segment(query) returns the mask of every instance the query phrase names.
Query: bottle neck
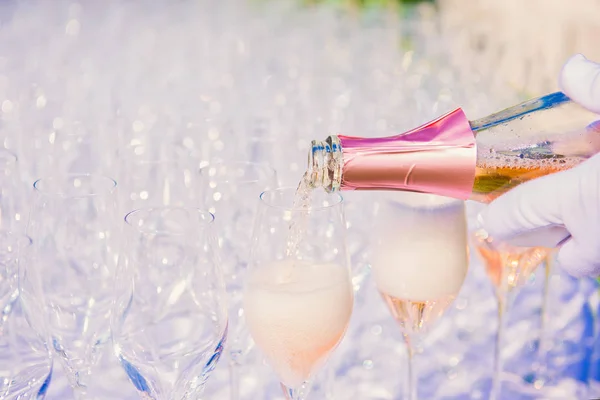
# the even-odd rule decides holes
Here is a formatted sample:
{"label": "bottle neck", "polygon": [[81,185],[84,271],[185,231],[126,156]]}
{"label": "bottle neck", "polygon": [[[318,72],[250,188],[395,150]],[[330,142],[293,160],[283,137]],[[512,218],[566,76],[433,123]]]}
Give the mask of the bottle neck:
{"label": "bottle neck", "polygon": [[310,184],[313,188],[323,187],[327,192],[333,192],[341,189],[343,160],[341,145],[338,136],[332,135],[321,141],[313,140],[311,143],[311,148],[309,152],[308,169]]}
{"label": "bottle neck", "polygon": [[313,141],[309,157],[309,166],[310,180],[313,187],[323,187],[326,191],[349,190],[400,190],[435,194],[467,200],[471,195],[474,183],[477,152],[475,138],[468,121],[462,110],[458,109],[420,127],[396,136],[380,138],[365,138],[345,136],[330,136],[324,141]]}

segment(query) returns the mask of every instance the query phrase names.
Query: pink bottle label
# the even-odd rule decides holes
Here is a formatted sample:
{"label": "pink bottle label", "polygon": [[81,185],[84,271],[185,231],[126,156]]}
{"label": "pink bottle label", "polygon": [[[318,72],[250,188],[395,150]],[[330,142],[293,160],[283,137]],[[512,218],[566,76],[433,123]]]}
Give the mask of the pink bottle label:
{"label": "pink bottle label", "polygon": [[339,135],[343,153],[342,190],[401,190],[436,194],[466,200],[471,196],[475,179],[477,152],[475,137],[468,120],[461,109],[457,109],[437,119],[403,134],[384,138],[362,138]]}

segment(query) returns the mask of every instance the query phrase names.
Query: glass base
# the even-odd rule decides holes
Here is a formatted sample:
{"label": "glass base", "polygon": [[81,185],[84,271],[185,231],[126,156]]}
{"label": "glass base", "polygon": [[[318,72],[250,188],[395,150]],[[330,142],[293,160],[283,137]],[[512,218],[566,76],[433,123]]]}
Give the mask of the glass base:
{"label": "glass base", "polygon": [[[94,367],[93,372],[93,379],[87,391],[86,400],[118,399],[123,400],[134,400],[139,399],[137,392],[118,363],[117,359],[112,355],[110,346],[106,346],[103,350],[102,358],[98,366]],[[74,400],[76,397],[59,362],[54,365],[53,377],[46,396],[46,400]]]}
{"label": "glass base", "polygon": [[310,384],[307,382],[303,382],[299,387],[295,388],[290,388],[285,385],[281,382],[281,387],[285,396],[286,400],[305,400],[307,395],[310,390]]}

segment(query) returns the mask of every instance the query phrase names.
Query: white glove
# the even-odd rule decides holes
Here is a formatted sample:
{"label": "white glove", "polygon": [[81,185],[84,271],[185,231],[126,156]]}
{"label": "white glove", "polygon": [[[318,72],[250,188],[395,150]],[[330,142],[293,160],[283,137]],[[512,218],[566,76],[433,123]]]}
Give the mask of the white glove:
{"label": "white glove", "polygon": [[[558,261],[567,272],[576,277],[600,276],[600,154],[569,170],[539,178],[523,184],[511,190],[491,203],[479,216],[480,222],[489,235],[500,240],[508,240],[510,244],[520,246],[536,246],[553,247],[561,245],[558,255]],[[576,102],[593,112],[600,113],[600,64],[589,61],[580,54],[569,59],[561,71],[560,82],[563,92]]]}

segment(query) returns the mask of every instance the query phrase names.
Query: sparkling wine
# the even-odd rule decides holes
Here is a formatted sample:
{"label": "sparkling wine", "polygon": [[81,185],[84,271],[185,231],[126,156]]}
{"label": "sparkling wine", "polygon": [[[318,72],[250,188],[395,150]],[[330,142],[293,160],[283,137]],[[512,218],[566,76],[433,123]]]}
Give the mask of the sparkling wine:
{"label": "sparkling wine", "polygon": [[373,242],[372,274],[378,289],[394,317],[400,324],[405,333],[414,333],[423,329],[440,316],[460,291],[468,270],[468,254],[467,221],[463,202],[438,196],[410,193],[390,193],[385,196],[386,201],[382,207],[382,217],[377,219],[375,228],[378,233]]}
{"label": "sparkling wine", "polygon": [[[417,301],[435,300],[456,295],[462,286],[468,269],[468,255],[467,222],[462,202],[440,197],[414,194],[415,204],[408,202],[405,193],[401,202],[393,196],[387,199],[385,214],[376,220],[375,230],[379,233],[373,238],[372,273],[378,289],[395,297]],[[427,197],[428,202],[418,203],[424,201],[421,197]]]}
{"label": "sparkling wine", "polygon": [[533,159],[517,157],[501,156],[493,156],[491,157],[482,157],[478,162],[475,172],[475,177],[471,199],[479,202],[488,203],[505,192],[522,183],[540,177],[571,168],[584,160],[579,158],[574,158],[568,159],[558,157],[546,159]]}
{"label": "sparkling wine", "polygon": [[494,246],[489,243],[487,236],[478,238],[476,234],[476,248],[479,256],[483,259],[487,274],[497,290],[511,290],[523,284],[535,270],[545,259],[551,250],[543,247],[516,247],[510,246],[504,243],[500,245]]}
{"label": "sparkling wine", "polygon": [[308,220],[308,209],[310,208],[313,188],[310,183],[311,182],[309,174],[305,173],[300,181],[295,194],[293,208],[296,212],[291,221],[290,222],[287,243],[286,254],[289,258],[296,252],[297,248],[305,233]]}
{"label": "sparkling wine", "polygon": [[408,334],[418,333],[430,326],[432,322],[441,317],[447,308],[454,300],[454,296],[448,296],[444,298],[436,300],[420,301],[407,300],[390,295],[384,292],[380,291],[380,293],[391,312],[394,318],[399,324],[403,333]]}
{"label": "sparkling wine", "polygon": [[313,141],[309,155],[309,171],[312,187],[324,187],[326,191],[347,190],[398,190],[422,192],[487,202],[525,181],[570,168],[600,152],[600,116],[577,105],[560,91],[515,106],[475,121],[469,121],[461,109],[455,110],[429,123],[403,134],[381,138],[365,138],[335,135],[323,141]]}
{"label": "sparkling wine", "polygon": [[289,387],[297,387],[309,378],[312,372],[324,363],[327,357],[342,339],[349,322],[353,306],[353,292],[347,270],[339,265],[331,264],[314,264],[290,259],[286,259],[263,267],[256,268],[250,275],[244,298],[244,308],[248,327],[256,343],[263,351],[284,384]]}

